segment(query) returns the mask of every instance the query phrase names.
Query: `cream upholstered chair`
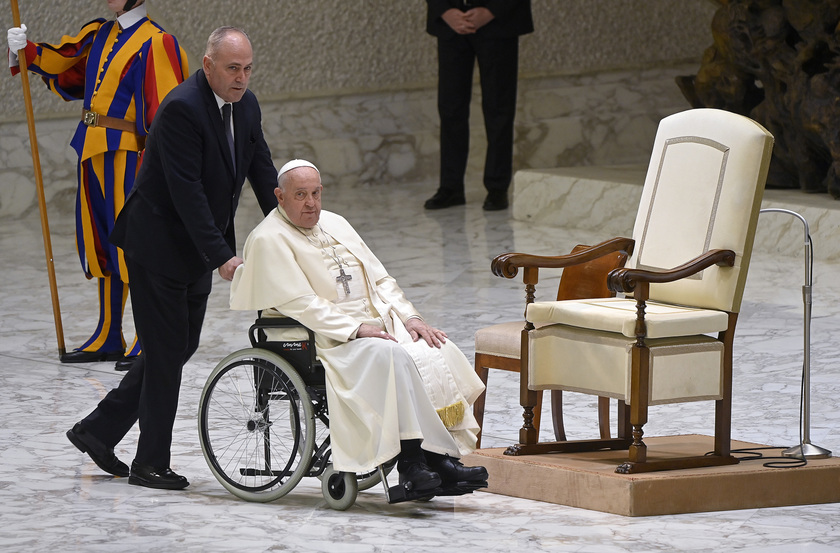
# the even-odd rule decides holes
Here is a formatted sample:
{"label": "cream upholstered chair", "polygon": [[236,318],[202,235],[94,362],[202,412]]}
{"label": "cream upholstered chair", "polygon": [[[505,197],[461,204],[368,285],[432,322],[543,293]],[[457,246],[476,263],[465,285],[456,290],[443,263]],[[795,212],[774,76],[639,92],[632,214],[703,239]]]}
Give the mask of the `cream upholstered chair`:
{"label": "cream upholstered chair", "polygon": [[[525,326],[525,320],[500,323],[479,329],[475,334],[475,371],[484,384],[488,385],[489,370],[493,369],[520,372],[520,360],[522,333]],[[622,251],[613,251],[586,263],[571,265],[564,269],[559,282],[556,299],[561,300],[601,297],[611,297],[616,294],[607,287],[606,277],[611,270],[624,265],[628,255]],[[562,412],[562,390],[551,390],[551,412],[556,440],[566,440]],[[610,401],[609,397],[599,397],[598,406],[599,429],[602,438],[610,437],[610,422],[609,417]],[[481,428],[483,423],[486,395],[486,390],[474,402],[474,415]],[[529,282],[530,273],[525,271],[524,281],[526,286],[526,307],[535,300],[535,282]],[[538,433],[540,425],[542,394],[537,394],[532,424]],[[572,250],[572,254],[589,249],[586,245],[578,245]],[[632,247],[632,240],[625,238],[627,246]],[[481,431],[478,436],[477,447],[481,445]],[[623,405],[619,404],[619,410],[623,409]]]}
{"label": "cream upholstered chair", "polygon": [[[732,351],[735,327],[745,284],[758,216],[774,139],[764,128],[748,118],[721,110],[695,109],[668,116],[659,125],[633,231],[634,248],[626,267],[612,271],[608,278],[609,288],[629,296],[603,299],[538,302],[527,305],[527,329],[522,344],[521,399],[524,423],[517,443],[505,452],[510,455],[628,448],[628,459],[615,472],[630,473],[738,463],[730,450],[732,383]],[[535,394],[544,389],[570,390],[618,399],[628,404],[630,436],[621,431],[617,438],[540,443],[532,423]],[[705,400],[715,401],[714,452],[705,456],[648,459],[642,431],[651,405]],[[494,274],[511,278],[522,268],[535,273],[540,266],[533,256],[504,253],[492,261]],[[608,241],[592,248],[595,252],[613,248]],[[575,263],[573,255],[566,262]]]}

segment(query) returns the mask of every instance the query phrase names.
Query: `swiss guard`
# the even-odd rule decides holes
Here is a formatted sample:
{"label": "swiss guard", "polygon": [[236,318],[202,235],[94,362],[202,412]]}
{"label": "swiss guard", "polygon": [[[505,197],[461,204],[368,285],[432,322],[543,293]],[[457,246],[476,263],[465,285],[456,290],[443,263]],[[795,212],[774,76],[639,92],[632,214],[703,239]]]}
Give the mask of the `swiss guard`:
{"label": "swiss guard", "polygon": [[177,40],[149,18],[143,1],[106,0],[107,7],[116,15],[115,19],[97,19],[84,25],[77,35],[62,37],[58,44],[34,43],[27,40],[25,25],[8,29],[9,63],[13,76],[20,72],[19,50],[24,50],[27,70],[40,75],[50,89],[66,101],[83,100],[81,119],[70,145],[78,152],[76,211],[76,244],[82,268],[87,278],[97,280],[100,312],[98,324],[91,337],[75,350],[60,355],[63,363],[116,361],[116,370],[127,370],[141,349],[137,336],[127,352],[122,329],[122,317],[128,293],[128,278],[123,252],[109,243],[107,238],[134,182],[141,160],[146,136],[157,109],[166,94],[189,75],[187,57]]}

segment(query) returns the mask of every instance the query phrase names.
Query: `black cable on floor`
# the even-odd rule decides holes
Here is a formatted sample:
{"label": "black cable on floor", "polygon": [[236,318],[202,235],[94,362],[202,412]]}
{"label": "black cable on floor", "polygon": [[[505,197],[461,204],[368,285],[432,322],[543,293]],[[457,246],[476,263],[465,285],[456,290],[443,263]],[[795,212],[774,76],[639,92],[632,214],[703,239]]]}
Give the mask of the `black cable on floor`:
{"label": "black cable on floor", "polygon": [[745,448],[732,450],[732,454],[740,453],[746,455],[738,457],[739,461],[748,461],[764,459],[770,461],[763,463],[763,466],[770,468],[793,468],[807,466],[807,459],[803,457],[795,457],[777,456],[765,457],[761,450],[766,450],[787,449],[783,447],[767,446],[765,447]]}
{"label": "black cable on floor", "polygon": [[[769,468],[795,468],[807,465],[807,459],[803,457],[797,457],[777,456],[765,457],[761,450],[769,450],[786,449],[785,447],[777,446],[760,446],[762,447],[746,448],[730,450],[732,454],[740,453],[745,455],[738,457],[738,461],[751,461],[764,459],[769,461],[762,465]],[[715,452],[711,451],[704,454],[710,456],[715,455]]]}

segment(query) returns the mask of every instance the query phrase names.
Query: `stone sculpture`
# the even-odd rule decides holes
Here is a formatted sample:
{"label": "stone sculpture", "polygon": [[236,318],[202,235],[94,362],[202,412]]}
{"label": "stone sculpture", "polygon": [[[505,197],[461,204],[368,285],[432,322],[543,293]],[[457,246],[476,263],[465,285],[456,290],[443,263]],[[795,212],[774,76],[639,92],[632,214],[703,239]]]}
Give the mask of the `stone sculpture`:
{"label": "stone sculpture", "polygon": [[835,198],[840,198],[840,36],[840,0],[722,0],[712,22],[713,44],[705,51],[700,69],[695,76],[677,77],[677,83],[692,107],[714,107],[749,116],[766,127],[777,138],[767,187],[780,188],[798,188],[807,192],[828,192]]}

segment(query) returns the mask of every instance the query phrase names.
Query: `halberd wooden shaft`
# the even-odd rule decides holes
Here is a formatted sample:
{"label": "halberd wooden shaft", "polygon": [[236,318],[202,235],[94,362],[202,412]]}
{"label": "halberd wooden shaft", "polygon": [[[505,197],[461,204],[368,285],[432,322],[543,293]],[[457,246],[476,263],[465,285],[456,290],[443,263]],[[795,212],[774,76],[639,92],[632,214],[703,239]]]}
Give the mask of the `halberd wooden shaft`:
{"label": "halberd wooden shaft", "polygon": [[[20,73],[23,90],[36,185],[44,247],[56,332],[59,357],[65,353],[65,347],[52,249],[40,161],[39,156],[29,78],[25,59],[24,50],[19,50],[18,55],[22,65]],[[11,4],[14,26],[19,27],[21,23],[17,0],[11,0]]]}

